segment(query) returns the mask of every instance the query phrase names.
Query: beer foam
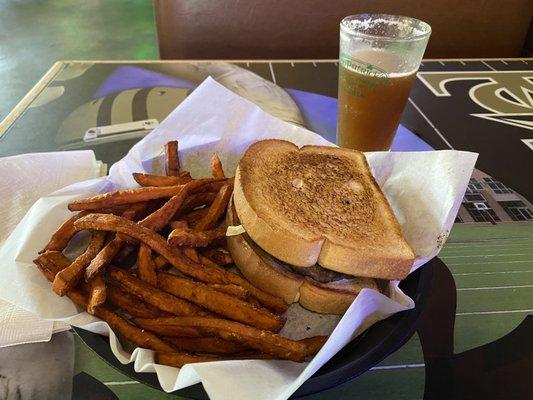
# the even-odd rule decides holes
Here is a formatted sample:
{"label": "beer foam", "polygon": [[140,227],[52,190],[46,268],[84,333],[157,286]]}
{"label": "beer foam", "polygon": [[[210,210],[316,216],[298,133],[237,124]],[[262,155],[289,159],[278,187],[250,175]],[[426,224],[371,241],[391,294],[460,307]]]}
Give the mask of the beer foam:
{"label": "beer foam", "polygon": [[[383,18],[368,16],[367,18],[361,19],[342,20],[344,26],[354,31],[374,36],[395,37],[402,39],[411,39],[425,34],[429,29],[423,25],[419,26],[411,19],[403,19],[399,18],[394,20]],[[393,29],[394,35],[391,34],[391,29]]]}

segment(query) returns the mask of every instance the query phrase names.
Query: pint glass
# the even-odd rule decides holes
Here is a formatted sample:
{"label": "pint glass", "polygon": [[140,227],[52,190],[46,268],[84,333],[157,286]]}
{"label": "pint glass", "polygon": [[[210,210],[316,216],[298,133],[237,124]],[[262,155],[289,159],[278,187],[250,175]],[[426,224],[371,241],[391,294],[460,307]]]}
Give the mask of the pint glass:
{"label": "pint glass", "polygon": [[427,23],[408,17],[380,14],[362,14],[345,17],[340,23],[340,42],[337,141],[339,146],[365,151],[389,150],[397,128],[431,32],[431,28]]}

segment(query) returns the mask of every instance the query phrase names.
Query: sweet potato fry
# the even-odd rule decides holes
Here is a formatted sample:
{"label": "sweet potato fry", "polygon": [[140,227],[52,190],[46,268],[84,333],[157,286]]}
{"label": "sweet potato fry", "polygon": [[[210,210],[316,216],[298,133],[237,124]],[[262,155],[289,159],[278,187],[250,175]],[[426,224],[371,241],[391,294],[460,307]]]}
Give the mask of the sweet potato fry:
{"label": "sweet potato fry", "polygon": [[183,203],[185,199],[191,191],[200,188],[212,181],[208,179],[201,180],[194,180],[180,187],[183,189],[170,199],[160,208],[139,222],[139,225],[155,231],[159,231],[170,222],[177,211]]}
{"label": "sweet potato fry", "polygon": [[225,175],[223,170],[221,161],[216,153],[213,153],[212,157],[211,158],[211,162],[212,176],[215,178],[225,178]]}
{"label": "sweet potato fry", "polygon": [[37,265],[47,280],[52,283],[57,273],[63,269],[69,266],[71,262],[62,252],[56,251],[47,251],[39,255],[33,262]]}
{"label": "sweet potato fry", "polygon": [[199,261],[199,256],[197,251],[196,248],[190,247],[183,247],[182,250],[184,255],[193,261],[198,263]]}
{"label": "sweet potato fry", "polygon": [[220,267],[202,265],[195,262],[186,257],[177,249],[171,246],[158,234],[140,225],[117,216],[102,214],[90,214],[75,221],[75,227],[80,230],[87,229],[110,231],[119,233],[123,233],[143,242],[166,259],[169,263],[182,273],[205,283],[216,283],[225,284],[232,283],[243,287],[249,291],[251,295],[261,302],[265,307],[276,312],[282,312],[286,310],[288,306],[283,300],[260,290],[256,288],[242,277],[232,272],[227,271]]}
{"label": "sweet potato fry", "polygon": [[209,315],[210,313],[190,302],[176,297],[156,288],[149,284],[131,275],[125,271],[117,268],[109,268],[109,277],[112,283],[118,286],[122,289],[138,297],[142,300],[162,310],[170,313],[174,315]]}
{"label": "sweet potato fry", "polygon": [[201,264],[208,267],[215,268],[222,268],[222,267],[213,261],[206,257],[200,254],[199,256],[200,264]]}
{"label": "sweet potato fry", "polygon": [[145,202],[134,203],[130,205],[128,205],[128,208],[121,213],[121,216],[129,220],[136,221],[145,213],[149,206],[149,201],[145,201]]}
{"label": "sweet potato fry", "polygon": [[46,268],[52,272],[54,276],[62,270],[70,266],[71,262],[61,251],[46,251],[46,252],[39,254],[37,258],[33,262],[42,268]]}
{"label": "sweet potato fry", "polygon": [[201,231],[213,228],[224,213],[227,207],[228,203],[233,191],[233,187],[227,184],[221,188],[217,194],[206,215],[196,224],[194,228],[199,231]]}
{"label": "sweet potato fry", "polygon": [[104,208],[91,211],[93,212],[104,213],[108,213],[116,215],[122,215],[122,214],[128,207],[127,203],[122,205],[119,205],[107,208]]}
{"label": "sweet potato fry", "polygon": [[233,178],[229,178],[231,179],[214,179],[203,187],[192,192],[192,193],[209,192],[213,192],[218,193],[218,192],[221,188],[227,184],[233,185]]}
{"label": "sweet potato fry", "polygon": [[157,318],[134,318],[133,321],[137,326],[161,336],[172,337],[202,337],[209,336],[207,333],[198,328],[191,327],[173,326],[167,326],[163,323],[159,323]]}
{"label": "sweet potato fry", "polygon": [[[137,248],[137,246],[133,244],[125,243],[124,242],[118,251],[117,251],[116,255],[112,258],[111,263],[113,263],[117,265],[123,265],[128,256],[134,252]],[[133,242],[133,239],[129,239],[132,240]]]}
{"label": "sweet potato fry", "polygon": [[68,219],[67,221],[63,223],[53,235],[48,243],[39,253],[43,253],[47,251],[62,251],[65,249],[72,238],[78,231],[74,228],[74,222],[88,213],[89,212],[83,211]]}
{"label": "sweet potato fry", "polygon": [[217,264],[222,266],[227,265],[233,263],[233,260],[230,254],[219,249],[208,248],[206,249],[202,249],[201,252],[202,256],[206,257],[210,260]]}
{"label": "sweet potato fry", "polygon": [[[201,317],[174,317],[172,318],[158,318],[156,322],[169,326],[190,327],[199,328],[223,339],[243,344],[249,347],[274,356],[280,359],[286,359],[300,362],[305,359],[307,352],[307,344],[285,338],[268,331],[262,330],[236,322],[226,320],[217,318]],[[141,319],[134,319],[134,323],[146,321]]]}
{"label": "sweet potato fry", "polygon": [[137,262],[138,278],[148,283],[153,286],[157,286],[157,277],[154,263],[152,259],[152,252],[150,248],[145,244],[141,244],[139,248]]}
{"label": "sweet potato fry", "polygon": [[189,226],[194,227],[205,217],[209,210],[210,209],[206,207],[204,208],[199,208],[182,215],[180,218],[182,218]]}
{"label": "sweet potato fry", "polygon": [[[327,336],[316,336],[308,338],[299,340],[297,342],[305,344],[307,346],[306,353],[306,357],[314,355],[318,352],[327,339]],[[253,351],[246,351],[226,356],[223,356],[229,359],[239,360],[254,359],[275,359],[276,357],[270,354],[261,353]]]}
{"label": "sweet potato fry", "polygon": [[189,279],[180,277],[163,272],[159,272],[157,275],[158,284],[161,289],[179,298],[186,299],[215,313],[245,324],[257,327],[261,329],[278,332],[284,324],[284,320],[280,316],[273,314],[265,309],[256,307],[246,302],[216,290],[203,283],[195,282]]}
{"label": "sweet potato fry", "polygon": [[93,277],[88,283],[89,289],[89,297],[87,309],[87,312],[94,315],[95,313],[96,307],[103,305],[106,301],[106,283],[104,277],[104,273],[105,272],[101,271]]}
{"label": "sweet potato fry", "polygon": [[[113,259],[118,254],[123,250],[132,250],[129,245],[123,246],[124,242],[120,237],[116,236],[107,243],[90,263],[85,272],[85,280],[88,281],[96,274],[108,265]],[[141,217],[148,207],[150,203],[146,202],[134,203],[126,210],[121,214],[122,218],[134,221]],[[124,251],[122,256],[129,254],[129,252]]]}
{"label": "sweet potato fry", "polygon": [[212,355],[194,354],[171,352],[173,353],[165,352],[156,352],[155,359],[158,364],[180,368],[187,364],[216,361],[233,360],[249,360],[272,359],[277,358],[269,354],[261,353],[253,351],[248,351],[246,352],[232,354]]}
{"label": "sweet potato fry", "polygon": [[189,229],[187,221],[181,220],[170,221],[170,225],[173,230],[176,229]]}
{"label": "sweet potato fry", "polygon": [[124,291],[118,287],[111,285],[107,289],[107,295],[106,302],[110,305],[123,311],[133,317],[148,318],[156,318],[164,315],[169,316],[173,315],[163,311],[141,300],[136,296]]}
{"label": "sweet potato fry", "polygon": [[164,340],[177,350],[181,352],[186,352],[218,354],[231,354],[245,351],[249,349],[247,346],[234,342],[224,340],[217,337],[197,337],[199,338],[191,337],[165,337]]}
{"label": "sweet potato fry", "polygon": [[36,264],[49,282],[52,283],[57,273],[63,269],[71,263],[69,259],[60,252],[52,251],[48,251],[41,254],[32,262]]}
{"label": "sweet potato fry", "polygon": [[96,274],[101,270],[108,265],[118,252],[123,244],[123,242],[119,237],[115,237],[105,245],[91,261],[85,271],[85,280],[88,281]]}
{"label": "sweet potato fry", "polygon": [[307,338],[299,340],[299,342],[303,343],[307,346],[306,355],[307,356],[315,355],[322,347],[324,345],[328,338],[327,336],[315,336],[313,337]]}
{"label": "sweet potato fry", "polygon": [[[199,262],[199,257],[198,253],[196,249],[192,247],[182,247],[183,254],[192,260],[196,262]],[[172,229],[184,229],[188,230],[188,224],[186,221],[180,220],[178,221],[172,221],[171,220],[170,225]]]}
{"label": "sweet potato fry", "polygon": [[180,368],[187,364],[206,362],[213,361],[218,361],[222,359],[216,356],[210,355],[199,355],[183,353],[171,352],[157,352],[155,356],[155,362],[158,364],[165,365],[173,367]]}
{"label": "sweet potato fry", "polygon": [[172,347],[161,339],[149,332],[144,331],[129,323],[118,315],[104,306],[96,308],[95,315],[108,323],[113,331],[139,347],[160,351],[171,351]]}
{"label": "sweet potato fry", "polygon": [[286,311],[289,305],[281,299],[259,289],[254,286],[249,282],[243,278],[235,274],[231,274],[236,276],[241,279],[233,279],[232,283],[239,285],[246,289],[250,294],[254,298],[263,306],[272,311],[278,313],[282,313]]}
{"label": "sweet potato fry", "polygon": [[180,208],[176,213],[176,215],[182,215],[190,212],[195,209],[199,207],[205,206],[209,206],[214,200],[216,196],[216,192],[203,192],[199,193],[196,193],[189,196],[185,200]]}
{"label": "sweet potato fry", "polygon": [[226,237],[225,236],[225,230],[217,229],[218,230],[193,231],[188,229],[176,228],[169,234],[168,243],[174,246],[201,247],[205,247],[210,245],[214,240]]}
{"label": "sweet potato fry", "polygon": [[[150,200],[145,202],[134,203],[129,206],[121,215],[122,217],[132,221],[137,221],[143,217],[151,204]],[[115,244],[118,248],[116,254],[113,258],[121,259],[122,260],[130,254],[134,250],[134,246],[129,244],[123,245],[122,246],[122,239],[118,238],[121,242]],[[125,239],[131,240],[131,238],[125,237]]]}
{"label": "sweet potato fry", "polygon": [[86,250],[72,262],[69,266],[58,273],[54,280],[52,288],[58,295],[63,296],[71,289],[74,288],[83,276],[86,268],[90,262],[97,254],[103,246],[105,238],[105,232],[94,232]]}
{"label": "sweet potato fry", "polygon": [[[49,282],[53,282],[54,278],[55,278],[55,274],[51,271],[49,269],[38,266],[41,272]],[[35,264],[35,259],[34,262]]]}
{"label": "sweet potato fry", "polygon": [[110,207],[123,204],[128,204],[142,202],[153,199],[168,198],[172,197],[182,191],[184,185],[179,185],[177,186],[151,187],[144,187],[110,192],[84,199],[77,200],[69,204],[68,207],[70,211],[88,210],[96,210],[106,207]]}
{"label": "sweet potato fry", "polygon": [[153,259],[156,270],[161,270],[170,265],[168,261],[162,256],[158,254]]}
{"label": "sweet potato fry", "polygon": [[141,186],[146,187],[152,186],[156,187],[167,186],[171,186],[182,185],[192,180],[191,175],[179,176],[173,176],[155,175],[140,173],[132,173],[133,177],[137,183]]}
{"label": "sweet potato fry", "polygon": [[166,168],[166,174],[170,176],[179,176],[180,163],[178,153],[178,141],[171,141],[166,143],[165,147],[166,161],[165,170]]}
{"label": "sweet potato fry", "polygon": [[242,300],[247,301],[249,297],[249,292],[245,289],[239,286],[232,284],[208,284],[213,289],[229,295],[238,299]]}

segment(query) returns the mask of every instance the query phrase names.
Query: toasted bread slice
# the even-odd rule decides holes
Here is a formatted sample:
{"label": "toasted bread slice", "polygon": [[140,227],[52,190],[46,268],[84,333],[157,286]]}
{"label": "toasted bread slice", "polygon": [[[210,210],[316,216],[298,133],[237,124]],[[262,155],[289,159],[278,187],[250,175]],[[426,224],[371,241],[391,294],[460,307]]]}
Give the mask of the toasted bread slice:
{"label": "toasted bread slice", "polygon": [[413,251],[402,236],[401,229],[388,202],[373,177],[363,153],[341,148],[317,146],[305,146],[300,149],[290,142],[278,140],[264,140],[251,145],[240,161],[235,178],[234,201],[237,214],[244,228],[252,239],[267,252],[286,263],[302,267],[309,267],[317,263],[328,269],[356,276],[389,279],[404,279],[409,272],[414,258]]}

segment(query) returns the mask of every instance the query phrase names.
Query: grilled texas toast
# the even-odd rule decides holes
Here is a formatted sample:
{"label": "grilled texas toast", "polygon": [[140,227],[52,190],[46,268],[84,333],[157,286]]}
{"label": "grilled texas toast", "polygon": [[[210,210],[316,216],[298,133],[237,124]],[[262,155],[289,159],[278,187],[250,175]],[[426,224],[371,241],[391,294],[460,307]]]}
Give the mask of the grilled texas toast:
{"label": "grilled texas toast", "polygon": [[342,148],[315,146],[305,146],[300,149],[290,142],[278,140],[264,140],[251,145],[241,160],[236,173],[234,199],[237,215],[248,234],[259,246],[278,259],[295,266],[308,267],[317,263],[328,269],[352,275],[388,279],[403,279],[408,274],[414,258],[413,251],[402,236],[400,227],[385,197],[373,178],[363,153]]}

